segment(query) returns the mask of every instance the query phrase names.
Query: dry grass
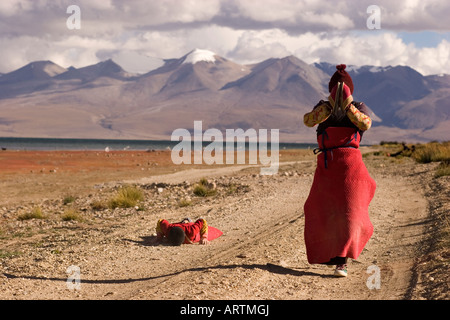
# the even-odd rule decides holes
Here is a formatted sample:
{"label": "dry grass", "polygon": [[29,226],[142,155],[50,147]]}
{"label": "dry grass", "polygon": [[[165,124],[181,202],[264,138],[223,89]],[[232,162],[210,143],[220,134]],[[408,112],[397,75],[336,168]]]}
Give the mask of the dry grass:
{"label": "dry grass", "polygon": [[128,208],[136,206],[138,202],[144,200],[144,195],[142,190],[136,187],[132,186],[125,186],[120,188],[114,198],[109,201],[109,207],[113,209],[118,208]]}
{"label": "dry grass", "polygon": [[450,175],[450,141],[445,142],[431,142],[424,144],[410,145],[405,149],[400,152],[394,152],[404,146],[401,144],[395,144],[395,142],[391,142],[389,143],[385,142],[382,144],[388,155],[397,159],[401,159],[405,157],[414,159],[416,162],[424,164],[434,162],[441,162],[436,170],[435,177],[447,176]]}
{"label": "dry grass", "polygon": [[70,209],[66,209],[64,213],[62,214],[61,219],[64,221],[76,221],[80,222],[84,221],[83,217],[81,215],[77,210],[73,208],[68,208]]}
{"label": "dry grass", "polygon": [[192,205],[192,201],[187,199],[183,199],[178,202],[179,207],[187,207]]}
{"label": "dry grass", "polygon": [[217,194],[217,190],[211,186],[205,178],[204,178],[200,180],[198,184],[194,187],[193,192],[196,196],[203,197],[213,196]]}
{"label": "dry grass", "polygon": [[420,163],[441,162],[437,168],[435,174],[436,178],[450,175],[450,142],[444,142],[440,143],[436,142],[430,142],[430,143],[423,145],[418,146],[416,152],[412,156],[416,161]]}
{"label": "dry grass", "polygon": [[431,142],[426,144],[417,146],[415,152],[411,155],[417,162],[422,163],[426,163],[444,161],[450,161],[450,142],[444,142],[440,143],[436,142]]}
{"label": "dry grass", "polygon": [[38,219],[45,219],[46,217],[40,207],[36,207],[29,211],[24,213],[18,216],[18,220],[23,221],[23,220]]}
{"label": "dry grass", "polygon": [[447,161],[442,161],[440,165],[437,167],[435,175],[436,178],[444,176],[449,176],[450,174],[450,161],[446,160]]}

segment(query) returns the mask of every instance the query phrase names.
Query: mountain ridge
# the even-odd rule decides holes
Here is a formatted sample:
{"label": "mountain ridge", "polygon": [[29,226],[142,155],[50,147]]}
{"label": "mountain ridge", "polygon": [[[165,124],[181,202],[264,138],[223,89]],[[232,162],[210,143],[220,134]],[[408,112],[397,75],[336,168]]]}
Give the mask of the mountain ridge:
{"label": "mountain ridge", "polygon": [[13,83],[25,81],[30,81],[51,79],[52,78],[67,71],[68,70],[56,64],[51,61],[47,60],[48,61],[35,61],[28,64],[18,69],[3,75],[0,80],[0,83]]}
{"label": "mountain ridge", "polygon": [[[181,57],[174,59],[165,59],[162,66],[143,74],[130,74],[111,59],[81,68],[64,68],[49,61],[34,62],[0,77],[0,136],[91,138],[128,138],[170,140],[170,134],[177,128],[192,128],[194,120],[202,120],[205,128],[216,128],[223,130],[230,128],[280,129],[280,139],[284,142],[315,142],[315,131],[302,126],[302,117],[321,99],[326,99],[328,95],[328,82],[336,66],[325,62],[308,64],[294,56],[272,58],[250,65],[241,65],[207,50],[195,49]],[[347,69],[355,84],[354,98],[367,104],[373,113],[374,125],[365,135],[366,141],[374,143],[383,140],[422,141],[448,139],[450,119],[448,99],[450,95],[450,75],[424,76],[408,66],[394,66],[382,67],[349,65]]]}

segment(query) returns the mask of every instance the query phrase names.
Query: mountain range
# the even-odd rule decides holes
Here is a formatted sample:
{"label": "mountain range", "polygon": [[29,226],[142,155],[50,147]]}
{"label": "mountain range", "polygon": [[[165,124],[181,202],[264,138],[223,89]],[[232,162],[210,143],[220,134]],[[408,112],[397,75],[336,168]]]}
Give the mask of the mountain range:
{"label": "mountain range", "polygon": [[[174,129],[183,128],[193,132],[194,121],[203,120],[203,129],[216,128],[225,133],[225,129],[280,129],[280,142],[315,142],[315,130],[303,126],[303,115],[322,99],[327,100],[329,79],[336,69],[334,65],[326,62],[309,64],[293,56],[268,59],[252,65],[241,65],[206,50],[196,49],[180,58],[164,60],[162,66],[143,74],[133,74],[126,71],[111,59],[81,68],[64,68],[50,61],[35,61],[17,70],[0,75],[0,137],[128,139],[170,140]],[[424,142],[432,140],[448,140],[450,136],[450,75],[438,75],[424,76],[408,66],[396,66],[382,67],[349,65],[347,69],[355,84],[354,100],[365,102],[371,111],[373,126],[364,136],[364,142],[370,144],[389,140],[412,142]]]}

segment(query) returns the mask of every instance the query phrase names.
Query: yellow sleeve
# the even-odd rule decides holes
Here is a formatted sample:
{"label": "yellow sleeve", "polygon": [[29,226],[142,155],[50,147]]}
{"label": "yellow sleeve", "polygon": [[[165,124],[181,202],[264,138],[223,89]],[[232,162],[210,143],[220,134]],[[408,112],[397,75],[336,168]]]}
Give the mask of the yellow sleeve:
{"label": "yellow sleeve", "polygon": [[200,234],[201,238],[207,238],[208,234],[208,225],[205,219],[201,219],[203,223],[202,227],[200,231]]}
{"label": "yellow sleeve", "polygon": [[307,127],[313,127],[318,124],[324,122],[331,114],[331,109],[328,103],[325,102],[314,108],[311,112],[305,114],[303,119],[304,123]]}
{"label": "yellow sleeve", "polygon": [[158,221],[155,229],[158,237],[162,237],[163,236],[163,232],[160,224],[164,219],[159,219]]}
{"label": "yellow sleeve", "polygon": [[350,104],[347,109],[346,113],[348,117],[354,125],[355,124],[361,131],[365,131],[369,129],[370,129],[372,122],[371,118],[362,112],[357,109],[353,104]]}

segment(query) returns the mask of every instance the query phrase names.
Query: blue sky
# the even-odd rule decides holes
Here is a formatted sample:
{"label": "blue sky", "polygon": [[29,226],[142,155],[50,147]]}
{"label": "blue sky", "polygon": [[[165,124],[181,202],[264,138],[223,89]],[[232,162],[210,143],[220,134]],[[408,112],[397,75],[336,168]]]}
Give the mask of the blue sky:
{"label": "blue sky", "polygon": [[398,36],[407,44],[413,43],[416,47],[421,48],[427,47],[432,48],[436,47],[442,40],[446,40],[450,42],[450,32],[442,32],[430,31],[424,30],[426,31],[406,32],[398,32]]}
{"label": "blue sky", "polygon": [[[238,63],[255,63],[271,57],[294,55],[308,63],[323,61],[353,65],[409,65],[423,74],[450,73],[450,25],[447,21],[450,14],[449,0],[362,0],[358,1],[288,0],[162,0],[155,1],[135,0],[1,0],[0,8],[0,73],[7,73],[35,60],[50,60],[64,67],[81,67],[112,58],[130,72],[146,72],[164,59],[181,57],[195,48],[207,49]],[[80,29],[69,29],[66,21],[72,16],[66,12],[70,5],[76,5],[80,10]],[[374,3],[379,9],[380,29],[369,30],[366,22],[372,16],[367,10]]]}

